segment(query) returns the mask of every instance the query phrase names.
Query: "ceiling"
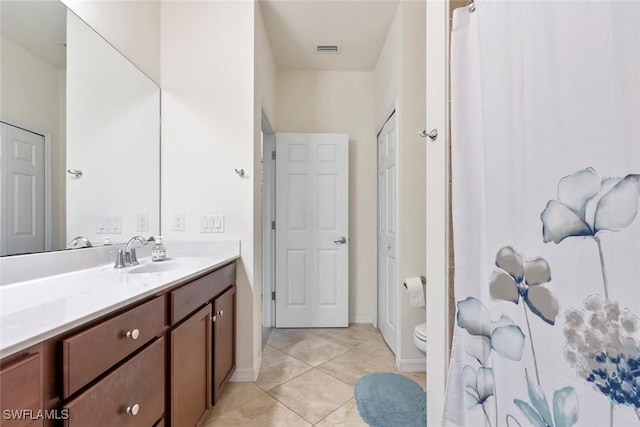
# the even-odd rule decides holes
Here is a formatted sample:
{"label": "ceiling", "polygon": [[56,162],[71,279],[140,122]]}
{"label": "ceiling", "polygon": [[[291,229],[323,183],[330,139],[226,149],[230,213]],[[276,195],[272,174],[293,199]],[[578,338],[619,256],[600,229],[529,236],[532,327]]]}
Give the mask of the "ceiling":
{"label": "ceiling", "polygon": [[61,1],[13,1],[3,0],[0,2],[1,12],[0,30],[3,36],[8,38],[59,69],[66,69],[66,15],[67,9]]}
{"label": "ceiling", "polygon": [[[370,71],[374,69],[396,11],[398,4],[398,0],[260,0],[261,7],[267,31],[277,68],[281,70],[356,71]],[[316,53],[316,44],[341,44],[340,54]]]}

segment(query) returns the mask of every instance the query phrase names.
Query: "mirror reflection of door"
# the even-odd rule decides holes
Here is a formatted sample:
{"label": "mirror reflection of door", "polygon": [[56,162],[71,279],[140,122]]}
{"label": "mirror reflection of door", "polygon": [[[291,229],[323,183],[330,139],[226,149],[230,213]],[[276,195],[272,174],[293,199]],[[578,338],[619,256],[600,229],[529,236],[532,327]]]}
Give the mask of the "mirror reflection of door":
{"label": "mirror reflection of door", "polygon": [[0,123],[0,220],[3,225],[0,229],[0,255],[8,255],[41,252],[45,249],[45,161],[44,150],[45,140],[44,136],[4,123]]}

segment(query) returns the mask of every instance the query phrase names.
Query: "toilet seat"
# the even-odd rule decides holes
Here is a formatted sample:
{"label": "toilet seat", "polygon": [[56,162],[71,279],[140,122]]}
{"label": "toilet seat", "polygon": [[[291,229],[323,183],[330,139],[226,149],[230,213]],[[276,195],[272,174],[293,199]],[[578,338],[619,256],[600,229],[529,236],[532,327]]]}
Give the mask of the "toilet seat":
{"label": "toilet seat", "polygon": [[426,353],[426,323],[415,325],[414,332],[414,337],[413,335],[414,344],[421,352]]}
{"label": "toilet seat", "polygon": [[426,322],[422,324],[416,325],[414,329],[414,334],[415,336],[423,341],[426,341]]}

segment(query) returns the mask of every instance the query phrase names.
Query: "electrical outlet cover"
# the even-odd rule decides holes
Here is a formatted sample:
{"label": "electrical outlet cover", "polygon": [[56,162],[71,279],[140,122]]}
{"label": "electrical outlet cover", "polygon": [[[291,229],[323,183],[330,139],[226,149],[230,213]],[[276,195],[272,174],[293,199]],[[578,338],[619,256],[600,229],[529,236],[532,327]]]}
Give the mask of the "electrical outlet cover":
{"label": "electrical outlet cover", "polygon": [[173,231],[185,231],[185,214],[174,214],[173,217]]}

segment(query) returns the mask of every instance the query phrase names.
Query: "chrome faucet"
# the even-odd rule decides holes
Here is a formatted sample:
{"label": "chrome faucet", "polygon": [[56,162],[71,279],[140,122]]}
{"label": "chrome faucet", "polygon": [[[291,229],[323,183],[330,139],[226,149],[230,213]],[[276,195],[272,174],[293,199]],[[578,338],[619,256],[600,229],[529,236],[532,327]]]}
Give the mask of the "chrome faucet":
{"label": "chrome faucet", "polygon": [[81,236],[77,236],[69,242],[69,246],[76,248],[91,247],[92,247],[92,245],[90,241],[85,237]]}
{"label": "chrome faucet", "polygon": [[140,236],[133,236],[127,243],[124,250],[119,250],[117,254],[116,262],[113,268],[121,268],[129,266],[138,265],[139,263],[136,256],[136,251],[133,245],[136,242],[140,243],[147,246],[148,242],[144,237]]}

